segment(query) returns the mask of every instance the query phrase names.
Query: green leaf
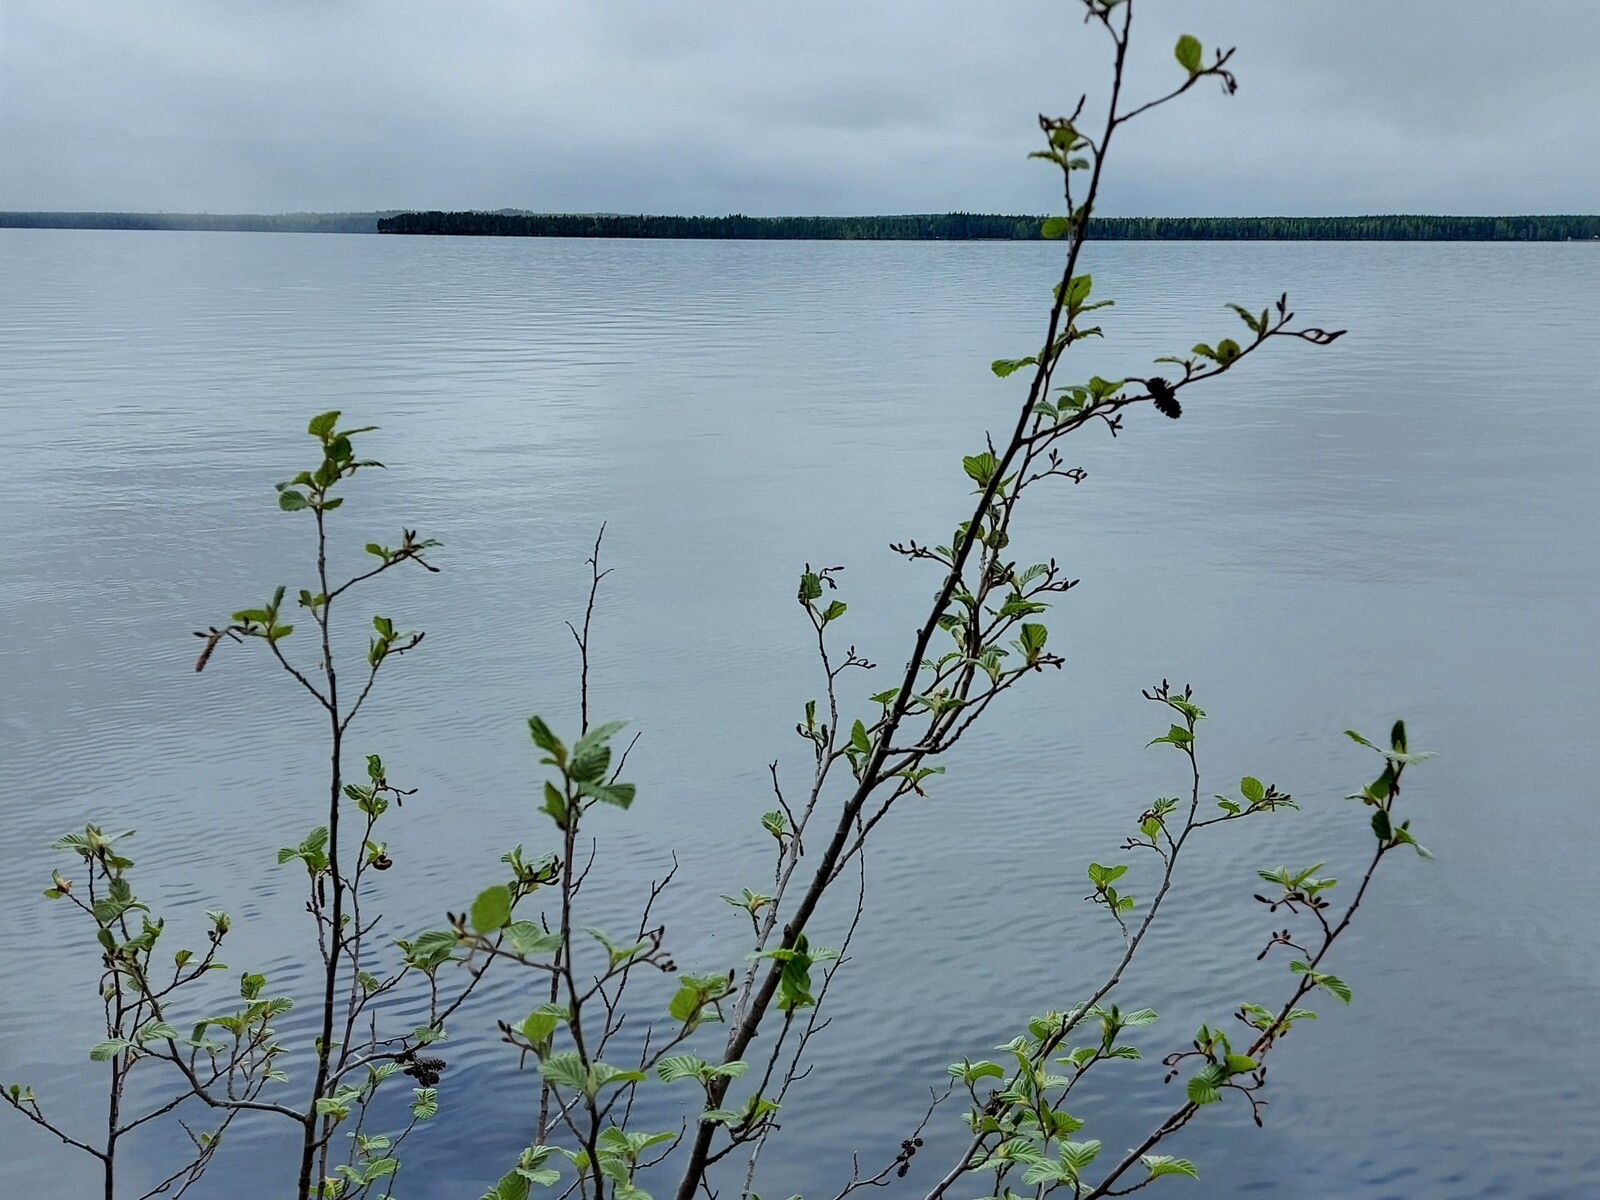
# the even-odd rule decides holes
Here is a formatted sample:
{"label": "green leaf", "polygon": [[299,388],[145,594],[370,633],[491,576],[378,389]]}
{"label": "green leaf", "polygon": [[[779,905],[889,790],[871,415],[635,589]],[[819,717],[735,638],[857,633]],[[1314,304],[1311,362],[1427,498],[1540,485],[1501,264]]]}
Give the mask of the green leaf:
{"label": "green leaf", "polygon": [[1025,655],[1030,662],[1036,660],[1047,641],[1048,635],[1048,630],[1044,625],[1035,623],[1025,623],[1021,626],[1020,635],[1020,643]]}
{"label": "green leaf", "polygon": [[89,1055],[90,1061],[110,1061],[132,1047],[133,1043],[127,1039],[121,1038],[113,1038],[98,1043],[90,1049]]}
{"label": "green leaf", "polygon": [[808,571],[803,573],[800,581],[798,593],[800,601],[805,604],[818,599],[822,595],[823,587],[819,576],[812,572]]}
{"label": "green leaf", "polygon": [[609,746],[602,743],[591,742],[585,743],[585,739],[581,739],[573,748],[568,774],[577,783],[601,783],[610,765],[611,753]]}
{"label": "green leaf", "polygon": [[1387,843],[1393,839],[1393,831],[1389,813],[1381,807],[1374,810],[1371,821],[1373,832],[1381,842]]}
{"label": "green leaf", "polygon": [[334,431],[340,414],[340,410],[334,410],[317,415],[310,420],[308,427],[308,433],[312,436],[324,439]]}
{"label": "green leaf", "polygon": [[563,1005],[547,1002],[536,1006],[518,1027],[518,1031],[531,1043],[540,1044],[550,1038],[559,1023],[567,1018],[567,1008]]}
{"label": "green leaf", "polygon": [[533,957],[553,952],[561,946],[561,935],[555,931],[547,931],[535,921],[513,921],[507,928],[507,938],[515,952],[524,957]]}
{"label": "green leaf", "polygon": [[1073,276],[1066,291],[1066,302],[1068,307],[1076,309],[1082,306],[1089,296],[1092,290],[1092,276],[1088,274]]}
{"label": "green leaf", "polygon": [[627,726],[628,722],[623,720],[602,723],[591,728],[580,737],[573,747],[573,759],[581,757],[590,751],[593,747],[607,745],[616,734]]}
{"label": "green leaf", "polygon": [[298,491],[291,489],[284,489],[278,493],[278,503],[281,510],[288,512],[300,511],[308,507],[308,500],[306,496]]}
{"label": "green leaf", "polygon": [[493,1188],[482,1195],[481,1200],[526,1200],[530,1193],[531,1180],[514,1170],[501,1177]]}
{"label": "green leaf", "polygon": [[1409,829],[1409,821],[1407,821],[1393,831],[1394,837],[1398,843],[1412,846],[1420,857],[1431,860],[1435,857],[1426,847],[1417,842],[1414,836]]}
{"label": "green leaf", "polygon": [[965,1082],[971,1083],[987,1077],[1005,1078],[1005,1070],[1000,1064],[986,1060],[971,1062],[965,1060],[961,1063],[951,1064],[948,1070],[951,1076],[961,1079]]}
{"label": "green leaf", "polygon": [[583,1090],[588,1087],[589,1077],[578,1054],[574,1051],[566,1051],[546,1057],[540,1064],[541,1075],[552,1084]]}
{"label": "green leaf", "polygon": [[1237,303],[1231,303],[1227,306],[1237,313],[1252,331],[1260,334],[1262,327],[1262,322],[1247,309]]}
{"label": "green leaf", "polygon": [[1191,1160],[1162,1155],[1147,1155],[1140,1155],[1140,1161],[1148,1170],[1151,1178],[1166,1175],[1184,1175],[1198,1179],[1198,1173]]}
{"label": "green leaf", "polygon": [[1221,1099],[1220,1086],[1227,1078],[1225,1070],[1217,1064],[1206,1064],[1187,1082],[1186,1091],[1189,1101],[1197,1105],[1206,1105]]}
{"label": "green leaf", "polygon": [[1011,359],[996,359],[991,364],[991,370],[996,376],[1004,378],[1027,366],[1036,365],[1038,360],[1034,355],[1025,358]]}
{"label": "green leaf", "polygon": [[473,929],[480,934],[486,934],[503,928],[510,920],[512,901],[510,889],[504,883],[489,887],[479,894],[471,906],[470,918]]}
{"label": "green leaf", "polygon": [[543,785],[544,803],[539,810],[550,815],[558,826],[564,829],[568,818],[568,810],[566,800],[559,789],[547,780]]}
{"label": "green leaf", "polygon": [[663,1058],[656,1066],[658,1076],[665,1082],[672,1082],[686,1078],[704,1079],[709,1077],[712,1067],[710,1063],[693,1055],[683,1054]]}
{"label": "green leaf", "polygon": [[528,718],[529,729],[533,740],[540,749],[553,756],[558,763],[564,759],[565,749],[562,743],[538,715],[533,715]]}
{"label": "green leaf", "polygon": [[1058,239],[1070,230],[1070,223],[1067,218],[1059,216],[1051,216],[1044,221],[1041,227],[1041,236],[1046,239]]}
{"label": "green leaf", "polygon": [[582,795],[625,809],[631,805],[636,795],[636,784],[623,782],[607,784],[595,782],[582,781],[577,783],[576,790]]}
{"label": "green leaf", "polygon": [[454,953],[459,940],[453,929],[426,931],[410,942],[400,944],[408,962],[423,969],[431,969],[450,959]]}
{"label": "green leaf", "polygon": [[1242,777],[1240,784],[1241,792],[1245,799],[1253,803],[1258,803],[1265,797],[1265,789],[1260,780],[1250,776]]}
{"label": "green leaf", "polygon": [[1062,1145],[1060,1151],[1062,1161],[1071,1167],[1076,1171],[1080,1171],[1091,1163],[1101,1150],[1102,1142],[1092,1139],[1081,1142],[1066,1141]]}
{"label": "green leaf", "polygon": [[642,1071],[617,1068],[611,1064],[596,1060],[590,1067],[590,1087],[597,1092],[600,1087],[615,1083],[641,1082],[647,1078]]}
{"label": "green leaf", "polygon": [[992,452],[985,451],[980,454],[963,458],[963,468],[966,474],[982,487],[987,486],[998,468],[998,460]]}
{"label": "green leaf", "polygon": [[1202,44],[1191,35],[1185,34],[1178,39],[1174,52],[1177,61],[1192,74],[1199,72],[1201,68],[1202,54]]}
{"label": "green leaf", "polygon": [[1128,869],[1127,865],[1106,866],[1092,862],[1087,869],[1088,875],[1092,883],[1098,888],[1102,888],[1120,878]]}
{"label": "green leaf", "polygon": [[1351,988],[1339,977],[1331,975],[1317,975],[1315,981],[1346,1004],[1352,1003],[1353,994]]}

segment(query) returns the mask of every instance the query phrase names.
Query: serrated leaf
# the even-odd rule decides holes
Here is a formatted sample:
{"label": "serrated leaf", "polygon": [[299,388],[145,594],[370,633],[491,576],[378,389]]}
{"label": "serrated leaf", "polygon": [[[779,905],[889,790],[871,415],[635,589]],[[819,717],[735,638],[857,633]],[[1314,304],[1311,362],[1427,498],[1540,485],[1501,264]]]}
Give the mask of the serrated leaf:
{"label": "serrated leaf", "polygon": [[1166,1175],[1182,1174],[1197,1179],[1198,1173],[1193,1163],[1189,1160],[1163,1155],[1147,1155],[1140,1155],[1140,1161],[1148,1170],[1151,1178]]}
{"label": "serrated leaf", "polygon": [[538,714],[527,718],[530,734],[536,746],[559,759],[564,755],[564,748],[560,740]]}
{"label": "serrated leaf", "polygon": [[1060,1152],[1063,1161],[1076,1170],[1080,1171],[1091,1163],[1101,1150],[1102,1142],[1092,1139],[1081,1142],[1063,1142]]}
{"label": "serrated leaf", "polygon": [[414,1088],[414,1099],[410,1107],[411,1114],[419,1121],[425,1121],[430,1119],[438,1112],[438,1097],[436,1088]]}
{"label": "serrated leaf", "polygon": [[999,462],[996,456],[987,450],[977,455],[963,457],[963,468],[965,473],[981,486],[987,486],[998,468]]}
{"label": "serrated leaf", "polygon": [[90,1049],[89,1056],[90,1060],[100,1062],[112,1060],[131,1047],[133,1043],[127,1039],[119,1038],[114,1038],[99,1042]]}
{"label": "serrated leaf", "polygon": [[588,1087],[589,1077],[580,1057],[575,1051],[566,1051],[549,1056],[542,1060],[539,1067],[542,1077],[553,1084],[577,1089],[581,1091]]}
{"label": "serrated leaf", "polygon": [[531,957],[554,952],[561,946],[560,932],[548,931],[534,921],[520,920],[511,923],[506,929],[507,939],[516,953],[524,957]]}
{"label": "serrated leaf", "polygon": [[535,1007],[518,1027],[518,1031],[530,1042],[538,1045],[550,1038],[556,1028],[567,1017],[567,1010],[564,1005],[548,1002]]}
{"label": "serrated leaf", "polygon": [[1353,994],[1351,988],[1339,977],[1331,975],[1318,975],[1317,983],[1348,1005],[1352,1002]]}
{"label": "serrated leaf", "polygon": [[700,1079],[711,1071],[711,1064],[693,1055],[685,1054],[665,1057],[656,1066],[658,1076],[666,1083],[686,1078]]}
{"label": "serrated leaf", "polygon": [[1227,1077],[1224,1069],[1216,1064],[1206,1064],[1187,1082],[1186,1091],[1189,1101],[1197,1105],[1206,1105],[1221,1099],[1220,1085],[1225,1082]]}

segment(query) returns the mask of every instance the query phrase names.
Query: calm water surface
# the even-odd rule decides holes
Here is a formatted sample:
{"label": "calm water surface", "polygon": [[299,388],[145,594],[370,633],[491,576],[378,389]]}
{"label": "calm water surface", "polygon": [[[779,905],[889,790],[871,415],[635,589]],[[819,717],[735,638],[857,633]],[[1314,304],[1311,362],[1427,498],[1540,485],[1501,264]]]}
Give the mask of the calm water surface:
{"label": "calm water surface", "polygon": [[[271,857],[313,823],[321,766],[293,687],[241,652],[195,676],[193,631],[306,576],[307,523],[276,513],[271,485],[307,463],[306,416],[331,407],[382,427],[368,445],[392,470],[360,480],[338,524],[351,551],[410,524],[444,540],[443,575],[398,579],[368,601],[430,637],[389,682],[354,739],[421,791],[395,822],[384,906],[397,933],[464,906],[510,843],[546,844],[524,715],[574,719],[573,655],[562,621],[580,607],[594,530],[608,520],[597,708],[637,721],[635,809],[605,816],[596,919],[621,918],[675,850],[684,866],[663,910],[679,963],[714,970],[739,962],[738,922],[715,896],[762,880],[767,761],[800,772],[804,746],[788,731],[818,682],[792,595],[801,563],[841,563],[851,637],[876,662],[899,664],[936,577],[889,554],[891,539],[942,540],[967,503],[957,461],[1008,424],[1025,384],[993,379],[986,363],[1033,348],[1059,251],[1048,245],[482,241],[323,236],[3,231],[0,235],[0,912],[0,1078],[33,1081],[56,1113],[94,1129],[94,963],[42,900],[54,836],[91,818],[136,827],[147,897],[179,915],[224,906],[237,917],[230,960],[309,997],[297,874]],[[1596,826],[1592,816],[1600,409],[1593,382],[1600,253],[1594,245],[1111,244],[1090,248],[1097,291],[1118,300],[1080,373],[1140,373],[1151,357],[1238,332],[1224,300],[1261,304],[1287,286],[1304,318],[1353,331],[1333,349],[1284,344],[1190,401],[1179,423],[1139,410],[1117,440],[1088,430],[1069,449],[1090,479],[1042,496],[1017,536],[1020,555],[1057,556],[1082,580],[1051,621],[1068,668],[1021,691],[955,757],[931,799],[899,813],[868,866],[868,916],[839,1008],[765,1167],[764,1194],[833,1195],[852,1147],[892,1152],[952,1057],[987,1053],[1033,1011],[1073,1001],[1113,953],[1103,917],[1083,903],[1085,861],[1107,859],[1148,800],[1183,784],[1174,754],[1141,748],[1165,724],[1138,691],[1163,677],[1192,682],[1212,715],[1202,753],[1217,792],[1248,771],[1297,794],[1306,810],[1229,829],[1194,858],[1173,920],[1122,999],[1163,1013],[1142,1044],[1156,1058],[1245,1001],[1282,995],[1283,966],[1252,961],[1275,919],[1250,900],[1256,867],[1323,860],[1346,876],[1371,844],[1363,814],[1341,799],[1371,768],[1339,731],[1410,719],[1413,742],[1439,752],[1404,798],[1438,861],[1396,860],[1336,963],[1357,999],[1293,1036],[1276,1060],[1265,1131],[1232,1104],[1207,1113],[1175,1148],[1202,1166],[1195,1197],[1568,1197],[1600,1194]],[[531,981],[507,976],[488,991],[450,1048],[446,1114],[415,1144],[405,1196],[475,1197],[525,1137],[533,1089],[485,1030],[528,1009]],[[0,1124],[0,1195],[88,1194],[93,1176],[15,1118]],[[1123,1147],[1176,1102],[1150,1062],[1083,1101],[1108,1148]],[[279,1131],[240,1127],[204,1192],[246,1195],[283,1161]],[[941,1170],[957,1130],[954,1115],[936,1122],[909,1184]],[[135,1166],[153,1172],[162,1149],[147,1142]]]}

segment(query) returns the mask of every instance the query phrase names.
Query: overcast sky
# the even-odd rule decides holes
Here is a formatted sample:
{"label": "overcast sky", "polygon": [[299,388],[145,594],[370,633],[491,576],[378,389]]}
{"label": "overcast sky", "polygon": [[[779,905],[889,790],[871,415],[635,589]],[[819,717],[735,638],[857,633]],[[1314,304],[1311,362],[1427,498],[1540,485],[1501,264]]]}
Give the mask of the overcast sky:
{"label": "overcast sky", "polygon": [[[257,211],[512,207],[548,211],[777,214],[1051,210],[1058,192],[1046,169],[1024,158],[1037,143],[1036,113],[1061,111],[1105,81],[1106,45],[1080,24],[1076,0],[289,0],[0,0],[0,209]],[[1227,100],[1212,86],[1124,131],[1101,211],[1118,215],[1600,212],[1600,0],[1137,0],[1135,92],[1175,80],[1171,46],[1180,31],[1238,49],[1239,94]]]}

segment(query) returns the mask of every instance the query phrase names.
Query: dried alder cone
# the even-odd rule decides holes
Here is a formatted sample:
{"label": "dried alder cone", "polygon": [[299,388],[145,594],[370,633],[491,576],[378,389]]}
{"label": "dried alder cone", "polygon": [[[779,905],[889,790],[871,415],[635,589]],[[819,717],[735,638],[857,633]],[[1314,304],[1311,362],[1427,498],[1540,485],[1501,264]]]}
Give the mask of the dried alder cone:
{"label": "dried alder cone", "polygon": [[1174,393],[1170,384],[1162,377],[1153,377],[1144,381],[1146,388],[1159,412],[1172,419],[1178,419],[1181,415],[1181,406]]}

